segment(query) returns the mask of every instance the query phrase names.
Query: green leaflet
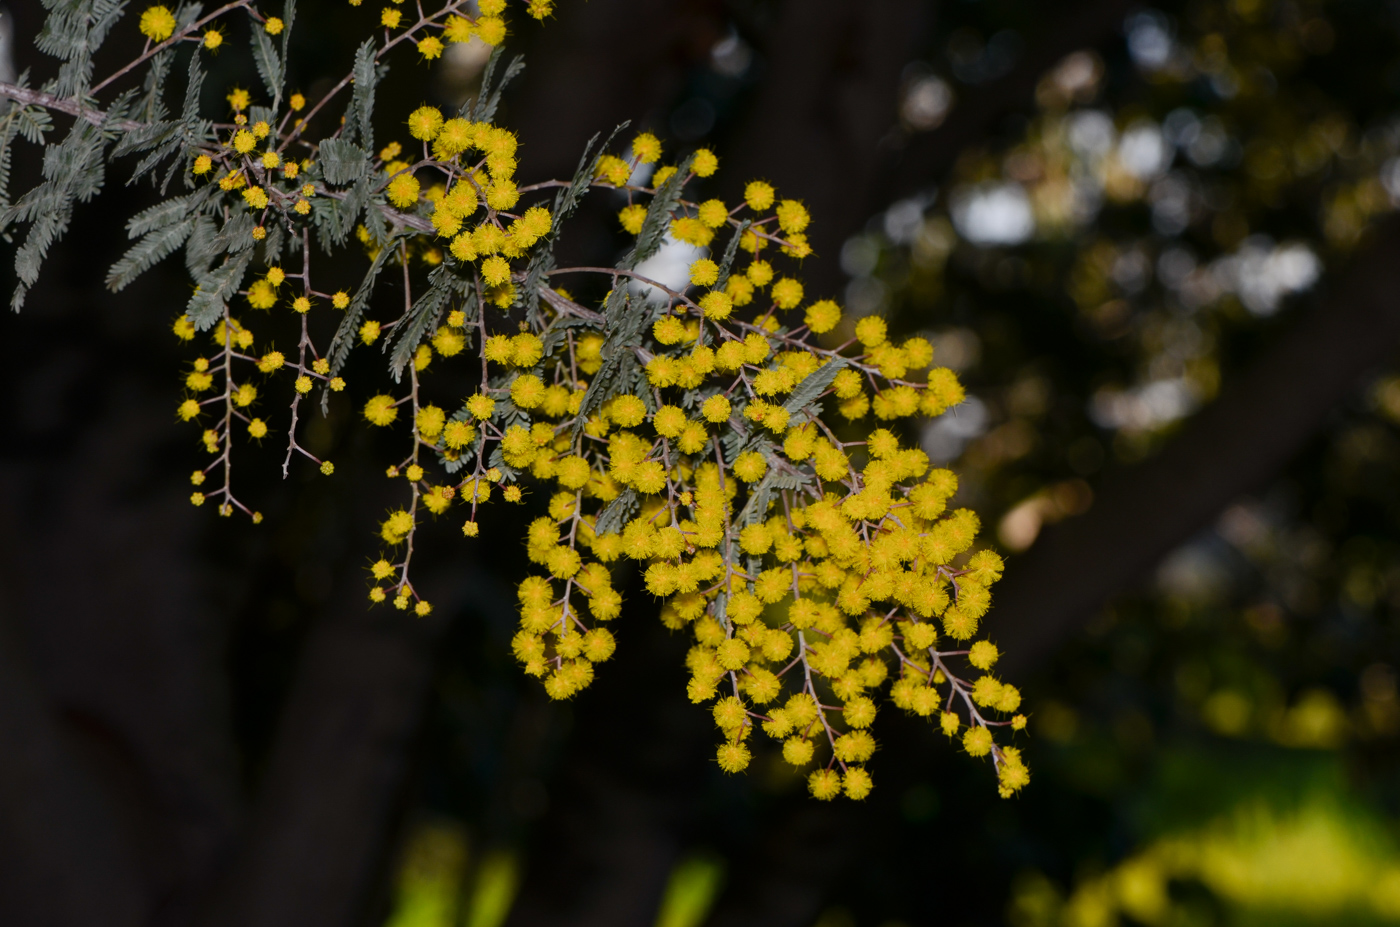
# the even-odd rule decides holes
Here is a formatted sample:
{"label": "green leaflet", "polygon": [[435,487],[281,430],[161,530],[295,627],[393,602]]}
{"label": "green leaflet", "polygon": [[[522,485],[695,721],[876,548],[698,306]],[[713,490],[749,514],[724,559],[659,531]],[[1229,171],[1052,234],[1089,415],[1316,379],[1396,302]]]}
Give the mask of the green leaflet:
{"label": "green leaflet", "polygon": [[526,275],[518,300],[526,308],[528,321],[533,325],[538,325],[539,290],[548,273],[554,266],[553,250],[562,221],[574,212],[587,190],[599,160],[617,134],[630,123],[624,122],[615,128],[603,145],[595,153],[593,146],[599,137],[596,133],[586,145],[575,173],[568,187],[562,189],[556,194],[551,215],[551,229],[533,253],[527,266]]}
{"label": "green leaflet", "polygon": [[[40,147],[46,143],[45,134],[52,130],[52,122],[48,112],[38,107],[24,106],[12,100],[3,104],[3,113],[0,117],[0,217],[6,214],[11,203],[9,195],[9,183],[14,140],[17,134]],[[9,243],[12,239],[8,232],[8,223],[0,218],[0,236]],[[27,71],[18,77],[17,86],[27,87]]]}
{"label": "green leaflet", "polygon": [[784,407],[791,419],[802,412],[828,389],[838,373],[848,365],[848,361],[843,357],[838,356],[831,359],[828,363],[814,371],[802,380],[784,403]]}
{"label": "green leaflet", "polygon": [[216,242],[218,229],[213,217],[207,214],[203,214],[196,217],[189,237],[185,245],[185,266],[191,277],[197,279],[208,273],[211,263],[223,252]]}
{"label": "green leaflet", "polygon": [[644,304],[635,311],[627,311],[631,301],[626,284],[619,282],[610,295],[604,311],[606,338],[602,351],[603,364],[591,381],[582,399],[579,414],[574,426],[574,436],[581,432],[584,421],[595,412],[605,399],[623,392],[632,392],[638,365],[630,346],[639,343],[642,331],[651,319],[653,313],[646,310]]}
{"label": "green leaflet", "polygon": [[214,244],[218,253],[232,253],[252,250],[256,244],[252,238],[252,233],[255,223],[253,215],[245,210],[237,210],[231,214],[219,230],[214,239]]}
{"label": "green leaflet", "polygon": [[22,306],[29,287],[37,280],[41,264],[49,249],[67,230],[75,202],[85,202],[99,191],[105,179],[104,151],[106,140],[100,130],[84,120],[76,120],[64,141],[46,148],[43,163],[44,181],[21,197],[19,201],[0,215],[0,229],[16,222],[32,222],[23,243],[15,254],[15,268],[19,281],[11,301],[11,308],[17,312]]}
{"label": "green leaflet", "polygon": [[618,533],[631,519],[639,507],[640,499],[636,490],[629,487],[625,489],[611,502],[598,513],[595,531],[598,535]]}
{"label": "green leaflet", "polygon": [[568,187],[560,190],[556,195],[552,211],[552,221],[551,234],[555,233],[564,219],[572,214],[589,188],[598,163],[614,139],[631,122],[625,121],[615,128],[604,143],[596,151],[592,148],[598,137],[598,132],[593,135],[585,147],[578,166]]}
{"label": "green leaflet", "polygon": [[250,249],[228,256],[222,265],[200,279],[198,285],[187,306],[186,313],[197,329],[203,331],[213,326],[225,313],[228,298],[239,289],[254,252]]}
{"label": "green leaflet", "polygon": [[735,230],[727,246],[719,264],[718,277],[713,289],[722,290],[728,281],[731,271],[742,237],[748,230],[752,224],[750,220],[744,219]]}
{"label": "green leaflet", "polygon": [[289,44],[296,13],[296,7],[295,0],[286,0],[283,11],[282,18],[284,26],[281,36],[281,57],[284,62],[290,61],[289,52]]}
{"label": "green leaflet", "polygon": [[[435,329],[442,314],[453,295],[464,296],[470,292],[470,285],[445,264],[435,268],[429,276],[429,288],[413,305],[407,315],[396,329],[390,363],[391,372],[397,383],[420,343]],[[390,343],[386,338],[385,351],[389,351]]]}
{"label": "green leaflet", "polygon": [[361,284],[352,299],[333,338],[327,356],[331,364],[331,374],[335,375],[342,369],[357,336],[359,325],[378,277],[387,261],[395,252],[394,241],[376,255]]}
{"label": "green leaflet", "polygon": [[474,104],[469,103],[462,108],[464,115],[473,121],[482,122],[489,122],[493,120],[505,87],[524,70],[523,56],[517,55],[510,62],[500,80],[493,87],[492,80],[496,69],[503,54],[503,48],[498,46],[491,54],[483,71],[481,90]]}
{"label": "green leaflet", "polygon": [[633,269],[656,253],[659,249],[670,222],[670,217],[679,202],[685,178],[689,175],[694,156],[690,155],[680,164],[674,174],[658,189],[649,206],[634,248],[618,266],[624,269]]}
{"label": "green leaflet", "polygon": [[172,224],[166,224],[149,232],[136,244],[129,249],[109,270],[106,280],[107,287],[114,292],[123,289],[138,276],[179,248],[187,240],[194,228],[195,220],[193,216],[187,216]]}
{"label": "green leaflet", "polygon": [[743,525],[753,524],[764,519],[777,493],[781,491],[798,489],[808,484],[810,480],[805,474],[790,472],[780,469],[774,446],[766,439],[757,444],[757,449],[768,461],[769,469],[751,491],[747,502],[738,519]]}
{"label": "green leaflet", "polygon": [[377,82],[381,75],[375,64],[375,44],[373,39],[368,39],[357,48],[352,73],[353,89],[351,103],[346,112],[344,138],[350,141],[358,140],[365,149],[372,150],[374,146],[372,118]]}
{"label": "green leaflet", "polygon": [[92,55],[105,40],[108,33],[124,12],[127,0],[43,0],[43,5],[50,12],[34,44],[44,53],[63,60],[58,77],[44,85],[44,89],[61,97],[85,96],[92,79]]}
{"label": "green leaflet", "polygon": [[285,80],[284,62],[282,56],[273,46],[272,38],[265,30],[254,25],[252,32],[253,57],[258,73],[274,102],[274,108],[280,103],[281,95]]}
{"label": "green leaflet", "polygon": [[320,146],[320,162],[325,182],[338,186],[351,183],[369,175],[372,160],[368,150],[343,139],[331,138],[323,141]]}

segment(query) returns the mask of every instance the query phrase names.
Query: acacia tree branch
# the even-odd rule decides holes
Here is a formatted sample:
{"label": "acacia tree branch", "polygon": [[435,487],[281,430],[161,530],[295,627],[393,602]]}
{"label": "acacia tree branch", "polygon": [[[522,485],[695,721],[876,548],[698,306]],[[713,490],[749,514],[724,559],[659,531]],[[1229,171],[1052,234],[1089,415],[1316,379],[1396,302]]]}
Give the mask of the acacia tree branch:
{"label": "acacia tree branch", "polygon": [[1322,426],[1338,405],[1353,393],[1366,372],[1389,357],[1400,343],[1400,265],[1394,257],[1400,246],[1400,220],[1391,219],[1377,228],[1331,292],[1312,306],[1243,374],[1156,456],[1105,481],[1090,512],[1049,528],[1028,554],[1013,559],[996,597],[992,624],[1008,653],[1001,667],[1011,678],[1026,673],[1077,632],[1094,610],[1127,588],[1164,555],[1206,526],[1233,500],[1272,479]]}
{"label": "acacia tree branch", "polygon": [[25,105],[36,105],[65,113],[84,120],[93,125],[123,131],[131,131],[144,127],[145,123],[129,120],[119,120],[109,121],[108,114],[100,110],[84,107],[76,99],[59,97],[51,94],[5,82],[0,82],[0,98],[10,99]]}

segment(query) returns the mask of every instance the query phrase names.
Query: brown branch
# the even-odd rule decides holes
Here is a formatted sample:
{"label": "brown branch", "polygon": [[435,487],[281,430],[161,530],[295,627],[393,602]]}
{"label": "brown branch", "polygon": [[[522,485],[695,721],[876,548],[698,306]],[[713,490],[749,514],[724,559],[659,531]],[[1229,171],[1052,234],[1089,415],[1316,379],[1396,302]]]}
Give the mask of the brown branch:
{"label": "brown branch", "polygon": [[11,99],[25,105],[36,105],[66,113],[84,120],[95,126],[131,131],[143,127],[145,123],[129,120],[109,120],[107,113],[82,106],[77,100],[57,96],[28,88],[20,87],[12,83],[0,82],[0,98]]}
{"label": "brown branch", "polygon": [[1005,671],[1011,676],[1023,675],[1076,633],[1095,609],[1126,589],[1165,554],[1206,526],[1233,500],[1272,479],[1355,390],[1368,370],[1388,358],[1400,343],[1400,264],[1394,257],[1400,246],[1400,221],[1391,220],[1375,230],[1331,293],[1316,302],[1213,404],[1204,410],[1158,455],[1105,481],[1090,512],[1049,529],[1027,555],[1012,560],[995,602],[991,627],[1006,649]]}

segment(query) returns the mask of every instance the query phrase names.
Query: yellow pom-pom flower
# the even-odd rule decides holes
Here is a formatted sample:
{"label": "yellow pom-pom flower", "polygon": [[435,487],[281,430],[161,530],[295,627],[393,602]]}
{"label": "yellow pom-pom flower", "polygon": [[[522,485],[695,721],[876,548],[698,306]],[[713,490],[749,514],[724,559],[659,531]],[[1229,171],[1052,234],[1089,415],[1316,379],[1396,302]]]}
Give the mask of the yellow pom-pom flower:
{"label": "yellow pom-pom flower", "polygon": [[740,480],[751,483],[756,482],[762,478],[767,470],[767,462],[761,453],[754,451],[750,451],[739,454],[734,460],[732,469],[734,473]]}
{"label": "yellow pom-pom flower", "polygon": [[481,16],[476,23],[476,34],[484,43],[490,46],[498,46],[505,40],[507,33],[506,25],[503,19],[497,16]]}
{"label": "yellow pom-pom flower", "polygon": [[618,215],[620,223],[629,234],[635,235],[640,233],[646,216],[646,207],[640,204],[633,204],[622,209]]}
{"label": "yellow pom-pom flower", "polygon": [[756,180],[748,183],[745,188],[744,195],[745,204],[757,212],[763,212],[772,207],[775,197],[775,191],[772,185],[766,182]]}
{"label": "yellow pom-pom flower", "polygon": [[420,188],[420,182],[410,173],[399,173],[390,181],[386,190],[386,196],[393,205],[402,209],[412,206],[418,199]]}
{"label": "yellow pom-pom flower", "polygon": [[728,218],[728,209],[721,200],[711,199],[701,204],[697,210],[697,217],[706,227],[717,228],[725,224]]}
{"label": "yellow pom-pom flower", "polygon": [[398,410],[395,404],[395,400],[390,396],[381,394],[373,397],[365,403],[363,414],[367,421],[376,426],[386,426],[392,423],[398,417]]}
{"label": "yellow pom-pom flower", "polygon": [[692,164],[692,170],[695,175],[702,178],[712,176],[718,168],[718,157],[708,149],[702,149],[696,150]]}
{"label": "yellow pom-pom flower", "polygon": [[662,155],[662,144],[656,136],[650,133],[642,133],[635,138],[632,144],[632,151],[635,158],[642,164],[650,164],[656,162]]}
{"label": "yellow pom-pom flower", "polygon": [[692,285],[701,286],[710,286],[717,282],[719,269],[715,262],[706,258],[701,258],[690,265],[690,281]]}
{"label": "yellow pom-pom flower", "polygon": [[792,278],[784,277],[774,283],[770,293],[775,304],[781,309],[791,309],[800,304],[804,294],[804,289],[800,282]]}
{"label": "yellow pom-pom flower", "polygon": [[833,300],[821,300],[810,305],[805,313],[804,322],[812,331],[818,334],[823,334],[834,329],[840,321],[841,315],[840,307]]}
{"label": "yellow pom-pom flower", "polygon": [[702,405],[701,414],[709,422],[718,424],[728,420],[731,412],[731,401],[723,395],[716,395],[707,399]]}
{"label": "yellow pom-pom flower", "polygon": [[727,294],[721,291],[710,291],[703,296],[698,303],[706,318],[717,321],[728,318],[733,308],[733,301]]}
{"label": "yellow pom-pom flower", "polygon": [[147,8],[141,15],[138,26],[140,32],[150,40],[158,42],[163,42],[173,34],[177,24],[175,17],[167,7],[160,5]]}
{"label": "yellow pom-pom flower", "polygon": [[443,37],[453,43],[461,43],[469,41],[473,35],[474,25],[470,20],[458,15],[453,15],[448,17],[444,24]]}
{"label": "yellow pom-pom flower", "polygon": [[825,801],[831,800],[840,794],[842,786],[840,773],[833,769],[826,769],[813,772],[808,779],[809,790],[813,797]]}
{"label": "yellow pom-pom flower", "polygon": [[800,201],[788,199],[783,201],[779,204],[776,212],[780,227],[785,233],[802,233],[810,223],[810,216],[805,206]]}
{"label": "yellow pom-pom flower", "polygon": [[849,767],[843,777],[842,785],[847,797],[856,800],[861,800],[869,795],[873,787],[873,782],[871,776],[863,767]]}
{"label": "yellow pom-pom flower", "polygon": [[412,112],[407,121],[410,134],[413,138],[425,141],[432,141],[442,129],[444,122],[441,112],[435,107],[429,106],[422,106]]}
{"label": "yellow pom-pom flower", "polygon": [[774,274],[773,266],[768,262],[763,260],[754,260],[746,270],[746,276],[754,286],[761,288],[766,286],[772,281]]}
{"label": "yellow pom-pom flower", "polygon": [[887,339],[887,326],[885,320],[877,316],[867,316],[856,322],[855,333],[857,338],[866,348],[873,348],[885,343]]}
{"label": "yellow pom-pom flower", "polygon": [[435,36],[428,36],[417,42],[417,50],[424,60],[433,60],[442,56],[445,47],[442,41]]}
{"label": "yellow pom-pom flower", "polygon": [[973,644],[969,651],[968,660],[974,667],[984,670],[990,669],[996,662],[1000,655],[997,646],[989,641],[983,640]]}
{"label": "yellow pom-pom flower", "polygon": [[965,733],[963,739],[963,747],[969,755],[976,757],[986,756],[991,752],[992,744],[992,735],[986,728],[979,726],[974,726]]}

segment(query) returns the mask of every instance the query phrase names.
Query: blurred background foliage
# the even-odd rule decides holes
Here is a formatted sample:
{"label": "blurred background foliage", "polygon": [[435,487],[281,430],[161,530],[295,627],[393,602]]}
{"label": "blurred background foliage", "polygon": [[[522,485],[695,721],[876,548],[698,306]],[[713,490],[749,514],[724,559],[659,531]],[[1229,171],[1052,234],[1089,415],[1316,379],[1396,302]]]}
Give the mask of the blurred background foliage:
{"label": "blurred background foliage", "polygon": [[[1067,634],[1018,662],[1032,721],[1025,746],[1036,780],[1021,798],[997,800],[989,771],[955,752],[929,725],[883,713],[876,793],[858,809],[814,806],[789,768],[767,756],[744,778],[723,777],[708,758],[707,719],[683,700],[682,641],[662,629],[634,581],[616,660],[574,704],[550,705],[508,659],[512,581],[526,566],[513,543],[435,541],[438,611],[409,644],[373,619],[337,672],[369,699],[344,722],[379,731],[377,718],[403,715],[393,747],[364,775],[385,781],[359,869],[338,913],[301,922],[416,926],[781,924],[806,927],[1384,924],[1400,922],[1400,641],[1400,366],[1373,366],[1283,466],[1243,492]],[[1330,305],[1342,275],[1400,201],[1400,7],[1391,0],[1194,0],[1153,4],[950,0],[915,4],[908,50],[888,49],[897,75],[870,90],[856,76],[857,106],[890,113],[862,167],[855,155],[820,187],[779,189],[815,203],[835,196],[856,219],[831,217],[814,274],[854,315],[883,314],[900,334],[924,333],[969,386],[968,402],[911,438],[962,474],[959,503],[975,507],[1016,570],[1076,519],[1092,518],[1104,484],[1155,458],[1307,312]],[[91,514],[144,508],[172,552],[162,565],[126,569],[120,587],[218,630],[204,652],[229,732],[205,751],[238,756],[238,781],[211,790],[209,819],[224,822],[294,761],[321,775],[351,774],[332,749],[317,760],[298,708],[319,628],[360,599],[379,468],[370,438],[334,416],[309,440],[336,452],[337,481],[284,487],[274,479],[276,449],[262,450],[264,528],[192,520],[177,504],[197,449],[178,444],[165,411],[178,391],[173,350],[160,336],[185,284],[173,272],[114,300],[98,291],[100,256],[115,251],[114,220],[74,235],[38,309],[6,324],[3,380],[21,402],[5,457],[6,532],[36,540],[14,557],[14,614],[90,610],[44,580],[43,557],[88,563],[112,548],[86,538]],[[525,173],[567,173],[583,140],[608,120],[633,119],[679,148],[711,144],[729,167],[781,174],[810,153],[796,139],[751,153],[755,121],[787,118],[766,100],[808,48],[790,5],[770,0],[563,3],[558,21],[518,36],[531,70],[507,99],[502,122],[521,126]],[[384,89],[385,113],[470,96],[485,56],[464,45],[433,66],[399,66]],[[302,33],[304,79],[312,96],[360,26],[328,12],[321,33]],[[569,249],[611,257],[623,240],[603,198]],[[77,464],[116,441],[136,449],[107,475],[86,480]],[[35,672],[66,706],[86,697],[46,655]],[[167,912],[201,907],[167,861],[147,881],[172,887]],[[124,217],[140,205],[140,191],[117,191],[89,213]],[[24,501],[76,486],[79,499],[55,517]],[[487,511],[482,537],[515,537],[519,513]],[[11,35],[33,35],[36,14],[15,9]],[[14,617],[39,652],[63,647]],[[1023,89],[1008,106],[987,104],[1008,80]],[[1057,581],[1078,584],[1097,571],[1090,559]],[[396,673],[408,682],[381,700],[375,686]],[[252,80],[233,67],[210,84]]]}

